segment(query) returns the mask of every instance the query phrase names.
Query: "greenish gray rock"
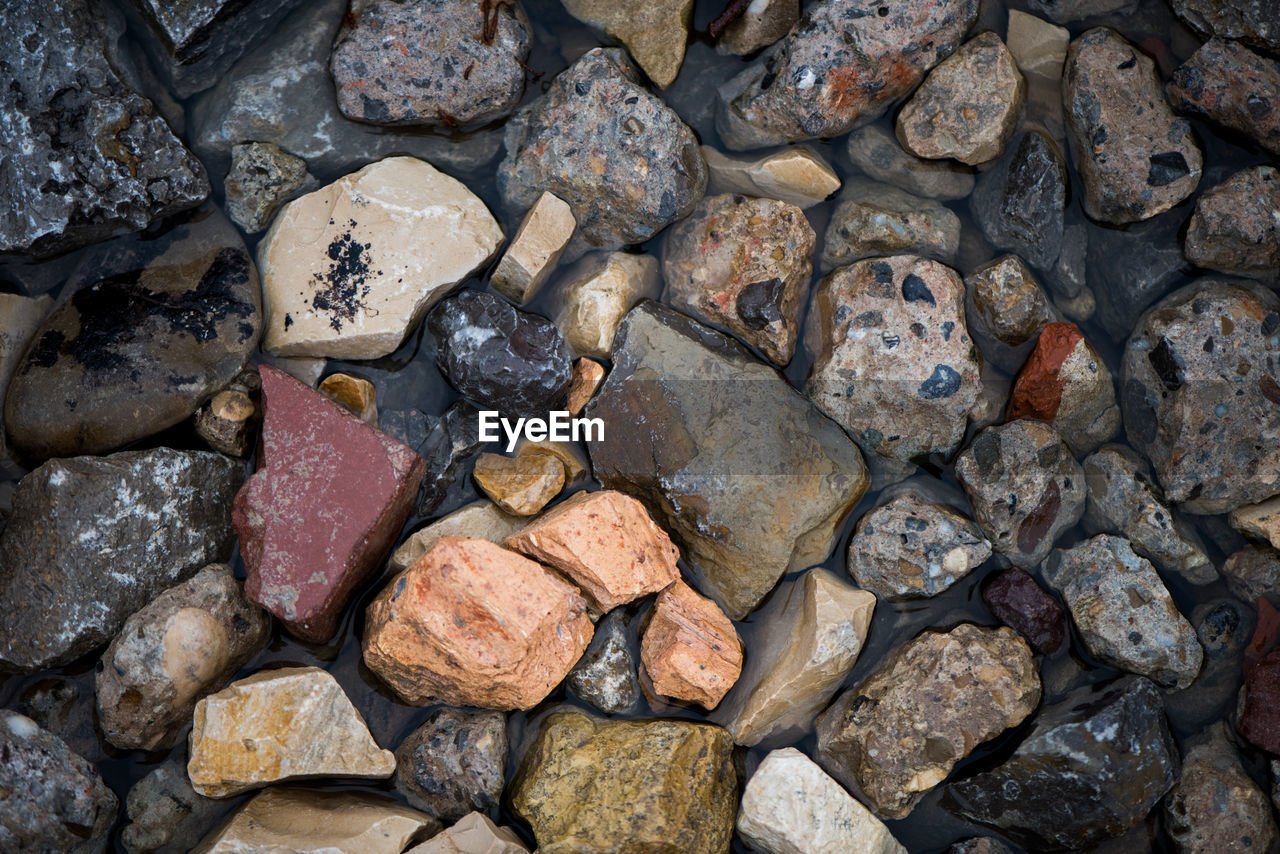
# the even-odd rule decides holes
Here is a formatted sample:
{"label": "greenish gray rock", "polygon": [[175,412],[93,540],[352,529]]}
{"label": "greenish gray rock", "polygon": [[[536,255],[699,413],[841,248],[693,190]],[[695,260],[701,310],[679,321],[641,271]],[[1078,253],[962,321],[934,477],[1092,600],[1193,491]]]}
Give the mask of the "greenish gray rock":
{"label": "greenish gray rock", "polygon": [[839,203],[832,214],[825,234],[822,257],[822,270],[830,270],[870,256],[906,254],[918,254],[948,263],[954,262],[960,239],[960,222],[956,214],[936,200],[917,197],[887,184],[855,177],[847,180],[838,198]]}

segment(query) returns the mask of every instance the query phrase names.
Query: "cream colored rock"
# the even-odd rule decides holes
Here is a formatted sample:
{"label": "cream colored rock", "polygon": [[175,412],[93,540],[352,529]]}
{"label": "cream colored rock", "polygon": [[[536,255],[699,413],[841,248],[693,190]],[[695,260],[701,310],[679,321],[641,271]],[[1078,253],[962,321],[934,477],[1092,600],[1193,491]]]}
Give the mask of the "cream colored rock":
{"label": "cream colored rock", "polygon": [[395,771],[394,753],[377,747],[363,719],[334,677],[315,666],[261,671],[201,700],[196,706],[187,771],[194,789],[206,797],[226,797],[279,781],[319,777],[389,778]]}
{"label": "cream colored rock", "polygon": [[810,759],[798,750],[790,747],[769,752],[745,786],[736,825],[737,832],[753,849],[771,854],[817,854],[821,852],[846,852],[860,854],[906,854],[906,849],[898,843],[885,825]]}
{"label": "cream colored rock", "polygon": [[1246,535],[1270,542],[1273,547],[1280,548],[1280,496],[1275,496],[1264,501],[1255,504],[1243,506],[1231,511],[1229,518],[1231,525]]}
{"label": "cream colored rock", "polygon": [[612,352],[614,334],[623,317],[636,304],[646,298],[657,299],[662,287],[659,262],[656,257],[619,252],[589,254],[571,268],[557,287],[553,320],[577,355],[609,360]]}
{"label": "cream colored rock", "polygon": [[514,238],[499,262],[490,279],[490,287],[518,305],[527,304],[538,293],[557,264],[576,227],[576,221],[569,205],[551,192],[543,192],[526,214]]}
{"label": "cream colored rock", "polygon": [[563,463],[558,456],[548,453],[533,453],[515,457],[509,457],[491,453],[483,453],[477,458],[473,471],[473,478],[482,491],[502,510],[513,515],[525,517],[535,515],[562,491],[566,481],[566,471]]}
{"label": "cream colored rock", "polygon": [[711,719],[727,728],[738,745],[749,746],[796,741],[812,728],[815,717],[825,707],[854,666],[865,644],[876,602],[874,594],[845,583],[828,570],[813,568],[783,590],[776,591],[769,604],[752,618],[746,645],[752,651],[743,674]]}
{"label": "cream colored rock", "polygon": [[561,0],[565,9],[579,20],[598,28],[624,44],[636,62],[655,85],[664,89],[676,79],[684,58],[694,0]]}
{"label": "cream colored rock", "polygon": [[504,545],[559,571],[581,587],[589,601],[603,613],[647,595],[658,592],[679,579],[678,551],[667,534],[655,524],[639,501],[615,490],[576,493],[505,540]]}
{"label": "cream colored rock", "polygon": [[528,854],[529,850],[521,843],[519,837],[509,828],[496,826],[487,816],[477,812],[471,812],[451,827],[433,837],[428,841],[409,850],[406,854]]}
{"label": "cream colored rock", "polygon": [[[0,294],[0,405],[3,402],[9,381],[27,347],[30,338],[44,318],[53,307],[53,301],[49,296],[29,297],[12,294]],[[6,456],[6,451],[2,417],[0,411],[0,460]]]}
{"label": "cream colored rock", "polygon": [[242,806],[227,823],[205,840],[192,854],[398,854],[415,839],[438,828],[439,822],[426,814],[380,796],[351,792],[320,792],[286,788],[273,788],[259,794]]}
{"label": "cream colored rock", "polygon": [[498,544],[525,525],[528,519],[505,513],[490,500],[481,500],[465,506],[433,522],[410,535],[394,552],[389,562],[392,572],[400,572],[413,564],[437,542],[447,536],[457,536],[479,538]]}
{"label": "cream colored rock", "polygon": [[730,620],[712,600],[702,596],[682,581],[676,581],[657,596],[641,638],[641,682],[661,697],[696,703],[709,710],[715,708],[740,676],[743,660],[743,646]]}
{"label": "cream colored rock", "polygon": [[257,248],[264,293],[265,327],[263,349],[282,356],[321,356],[349,359],[372,359],[391,354],[436,301],[492,258],[504,234],[482,201],[461,183],[415,157],[399,156],[377,161],[285,206]]}
{"label": "cream colored rock", "polygon": [[730,156],[704,145],[701,149],[710,171],[710,178],[707,194],[731,193],[775,199],[806,208],[819,204],[840,188],[841,182],[836,172],[825,158],[805,146],[791,147],[766,156],[738,155]]}
{"label": "cream colored rock", "polygon": [[347,408],[363,421],[375,427],[378,422],[378,413],[376,401],[376,390],[373,384],[367,380],[338,372],[327,377],[319,384],[318,391]]}
{"label": "cream colored rock", "polygon": [[583,357],[574,361],[571,383],[567,397],[566,409],[573,416],[579,415],[604,380],[605,370],[601,364],[589,358]]}
{"label": "cream colored rock", "polygon": [[1061,145],[1065,146],[1065,130],[1061,94],[1061,79],[1070,38],[1069,30],[1022,11],[1009,9],[1006,43],[1027,83],[1027,100],[1025,110],[1025,119],[1042,125]]}

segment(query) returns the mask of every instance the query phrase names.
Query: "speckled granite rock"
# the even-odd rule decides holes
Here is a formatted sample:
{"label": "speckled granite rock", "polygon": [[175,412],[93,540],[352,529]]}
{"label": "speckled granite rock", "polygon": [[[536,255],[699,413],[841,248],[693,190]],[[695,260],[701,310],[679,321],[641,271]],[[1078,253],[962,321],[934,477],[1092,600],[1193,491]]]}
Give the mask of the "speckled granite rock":
{"label": "speckled granite rock", "polygon": [[1169,100],[1177,110],[1209,120],[1224,127],[1244,134],[1273,154],[1280,154],[1280,103],[1276,102],[1275,94],[1280,88],[1280,61],[1262,56],[1235,42],[1215,37],[1203,44],[1188,61],[1174,72],[1167,86]]}
{"label": "speckled granite rock", "polygon": [[1268,0],[1172,0],[1171,4],[1176,14],[1191,27],[1205,35],[1239,40],[1254,48],[1280,54],[1280,9]]}
{"label": "speckled granite rock", "polygon": [[917,197],[891,186],[859,178],[850,178],[838,197],[839,203],[831,215],[824,238],[821,267],[824,271],[872,256],[907,254],[918,254],[948,263],[953,263],[960,243],[961,224],[955,213],[935,200]]}
{"label": "speckled granite rock", "polygon": [[568,675],[566,683],[573,693],[605,714],[614,715],[634,710],[640,699],[641,690],[635,661],[628,641],[627,620],[623,610],[614,610],[598,622],[590,645]]}
{"label": "speckled granite rock", "polygon": [[1062,250],[1069,183],[1065,160],[1056,143],[1042,132],[1033,129],[1022,134],[1007,149],[999,162],[981,175],[969,202],[969,209],[980,229],[996,249],[1016,253],[1038,269],[1049,271]]}
{"label": "speckled granite rock", "polygon": [[975,182],[973,170],[949,160],[935,161],[918,158],[905,151],[893,133],[877,125],[867,125],[850,133],[847,138],[846,150],[851,163],[870,178],[893,185],[911,194],[941,200],[956,200],[965,198],[973,191]]}
{"label": "speckled granite rock", "polygon": [[1181,779],[1165,798],[1164,811],[1167,830],[1179,854],[1205,854],[1209,852],[1238,850],[1271,851],[1280,839],[1269,798],[1242,766],[1239,755],[1227,735],[1223,725],[1218,723],[1189,742],[1185,751]]}
{"label": "speckled granite rock", "polygon": [[1223,182],[1201,194],[1189,224],[1184,243],[1184,251],[1188,260],[1200,267],[1247,276],[1269,282],[1280,280],[1280,175],[1274,166],[1261,165],[1237,172]]}
{"label": "speckled granite rock", "polygon": [[182,452],[163,447],[152,450],[123,452],[107,456],[51,460],[24,477],[13,496],[13,513],[0,536],[0,599],[8,603],[9,615],[0,627],[0,667],[28,671],[66,664],[110,640],[127,618],[164,589],[185,579],[207,564],[230,557],[234,544],[230,505],[241,478],[241,464],[209,452]]}
{"label": "speckled granite rock", "polygon": [[120,840],[129,854],[188,854],[223,816],[227,804],[198,794],[192,789],[183,759],[171,759],[150,772],[130,788],[126,801],[126,810],[129,821],[121,831]]}
{"label": "speckled granite rock", "polygon": [[433,711],[396,749],[396,786],[405,794],[410,804],[445,822],[456,821],[474,810],[487,811],[497,806],[502,793],[509,746],[506,725],[506,716],[500,712],[478,711],[442,707]]}
{"label": "speckled granite rock", "polygon": [[249,142],[233,146],[231,154],[231,167],[224,180],[227,215],[249,235],[267,229],[280,207],[303,193],[317,189],[318,183],[308,170],[305,160],[288,153],[273,143]]}
{"label": "speckled granite rock", "polygon": [[579,20],[603,30],[609,36],[624,44],[635,61],[655,85],[665,88],[675,81],[683,61],[694,5],[693,0],[563,0],[564,8]]}

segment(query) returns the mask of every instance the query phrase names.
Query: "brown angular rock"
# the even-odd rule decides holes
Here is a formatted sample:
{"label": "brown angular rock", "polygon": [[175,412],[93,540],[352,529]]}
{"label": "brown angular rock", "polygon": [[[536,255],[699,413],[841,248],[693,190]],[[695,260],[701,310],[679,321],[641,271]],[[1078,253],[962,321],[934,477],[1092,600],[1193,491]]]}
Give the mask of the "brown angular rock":
{"label": "brown angular rock", "polygon": [[1005,41],[1027,83],[1027,96],[1025,114],[1026,121],[1041,124],[1059,144],[1065,146],[1065,129],[1061,91],[1062,72],[1071,36],[1069,30],[1017,9],[1010,9]]}
{"label": "brown angular rock", "polygon": [[603,613],[646,595],[659,592],[679,579],[678,551],[666,533],[655,524],[639,501],[616,491],[577,492],[505,540],[504,545],[559,571],[582,588],[590,603]]}
{"label": "brown angular rock", "polygon": [[710,710],[715,708],[738,679],[741,672],[744,650],[731,621],[711,600],[700,595],[682,581],[677,580],[658,595],[641,636],[641,672],[642,684],[646,679],[658,695],[680,701],[695,702]]}
{"label": "brown angular rock", "polygon": [[1189,224],[1184,243],[1184,252],[1187,259],[1200,267],[1252,277],[1264,281],[1273,282],[1280,277],[1280,175],[1274,166],[1260,165],[1237,172],[1222,183],[1201,194]]}
{"label": "brown angular rock", "polygon": [[483,453],[476,460],[473,475],[478,486],[502,510],[514,516],[534,516],[564,488],[566,477],[565,465],[556,456],[546,453],[527,454],[511,457],[490,453]]}
{"label": "brown angular rock", "polygon": [[1045,325],[1059,319],[1059,315],[1037,278],[1017,255],[1005,255],[976,268],[966,279],[966,314],[971,332],[985,358],[1004,370],[1012,372],[1021,368],[1035,344],[1037,335]]}
{"label": "brown angular rock", "polygon": [[1273,154],[1280,154],[1280,101],[1275,94],[1280,91],[1280,62],[1257,54],[1237,42],[1215,37],[1203,44],[1187,62],[1175,70],[1167,86],[1168,98],[1179,111],[1207,119],[1226,128],[1245,134]]}
{"label": "brown angular rock", "polygon": [[665,88],[675,81],[683,61],[694,4],[693,0],[562,0],[567,11],[580,20],[604,30],[611,37],[623,43],[649,78],[660,88]]}
{"label": "brown angular rock", "polygon": [[657,299],[662,288],[660,264],[656,257],[622,252],[601,252],[588,255],[571,268],[557,286],[553,299],[555,307],[553,314],[554,322],[576,354],[599,359],[610,359],[616,330],[627,312],[644,298]]}
{"label": "brown angular rock", "polygon": [[582,654],[593,634],[585,603],[575,588],[536,563],[485,540],[446,536],[391,582],[369,606],[363,644],[364,662],[406,702],[421,705],[435,701],[503,710],[533,707],[548,695]]}
{"label": "brown angular rock", "polygon": [[371,381],[338,372],[323,379],[316,390],[345,407],[366,423],[376,427],[378,422],[378,413],[376,401],[376,389]]}
{"label": "brown angular rock", "polygon": [[566,409],[573,417],[579,415],[594,395],[605,377],[605,368],[598,362],[585,356],[574,361],[572,378],[567,396]]}

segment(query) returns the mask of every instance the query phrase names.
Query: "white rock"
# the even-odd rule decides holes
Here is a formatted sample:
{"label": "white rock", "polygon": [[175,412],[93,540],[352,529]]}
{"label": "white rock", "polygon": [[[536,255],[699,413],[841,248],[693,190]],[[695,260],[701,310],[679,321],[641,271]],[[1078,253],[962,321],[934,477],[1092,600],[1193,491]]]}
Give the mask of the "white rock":
{"label": "white rock", "polygon": [[710,176],[707,194],[732,193],[781,200],[805,209],[819,204],[840,188],[840,179],[829,163],[817,153],[804,146],[795,146],[767,156],[730,156],[704,145],[701,149],[709,169]]}
{"label": "white rock", "polygon": [[282,356],[320,356],[349,359],[373,359],[392,353],[435,302],[487,262],[503,239],[502,230],[482,201],[462,184],[419,159],[401,156],[375,162],[287,205],[276,218],[257,250],[264,291],[265,331],[263,349]]}
{"label": "white rock", "polygon": [[644,298],[657,299],[661,289],[660,265],[656,257],[618,252],[600,252],[587,255],[571,268],[557,287],[553,320],[577,355],[606,359],[611,357],[614,335],[621,320],[630,309]]}
{"label": "white rock", "polygon": [[490,285],[496,291],[519,305],[527,304],[538,293],[557,264],[576,227],[576,221],[569,205],[551,192],[543,192],[525,216],[515,236],[491,276]]}
{"label": "white rock", "polygon": [[737,821],[737,831],[751,847],[769,854],[824,854],[828,852],[856,852],[860,854],[906,854],[906,849],[896,841],[885,825],[809,758],[794,748],[785,748],[769,753],[746,784]]}
{"label": "white rock", "polygon": [[476,811],[466,815],[450,828],[436,835],[428,841],[409,850],[406,854],[528,854],[528,850],[520,841],[518,836],[509,828],[497,826],[486,816]]}

